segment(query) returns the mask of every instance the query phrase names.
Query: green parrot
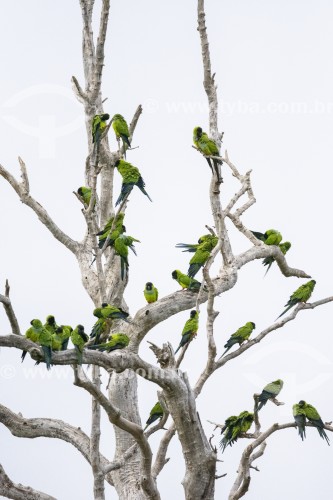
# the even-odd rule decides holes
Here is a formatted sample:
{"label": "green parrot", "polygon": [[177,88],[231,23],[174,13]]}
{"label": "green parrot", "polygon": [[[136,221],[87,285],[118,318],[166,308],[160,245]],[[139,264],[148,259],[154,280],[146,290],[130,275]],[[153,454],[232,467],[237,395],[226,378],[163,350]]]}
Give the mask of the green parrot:
{"label": "green parrot", "polygon": [[84,205],[88,207],[90,203],[91,197],[91,188],[87,188],[87,187],[82,186],[80,187],[79,187],[77,192],[80,197],[82,198]]}
{"label": "green parrot", "polygon": [[145,286],[145,288],[143,292],[144,294],[145,300],[146,298],[147,303],[152,303],[157,301],[158,299],[158,290],[151,282],[147,282]]}
{"label": "green parrot", "polygon": [[126,322],[130,322],[126,319],[129,315],[130,314],[119,308],[114,306],[107,303],[102,303],[101,308],[97,308],[93,311],[93,315],[98,318],[110,319],[114,320],[121,319],[125,321]]}
{"label": "green parrot", "polygon": [[187,273],[189,277],[194,278],[194,277],[200,269],[207,261],[210,256],[212,250],[217,243],[218,239],[216,236],[214,240],[207,241],[202,243],[198,245],[198,247],[190,261],[190,265]]}
{"label": "green parrot", "polygon": [[[99,236],[99,240],[98,244],[100,249],[103,247],[106,240],[109,235],[110,235],[110,238],[108,246],[113,246],[114,242],[118,236],[126,231],[126,229],[123,223],[125,215],[124,213],[120,212],[116,217],[115,223],[114,221],[114,217],[111,217],[108,221],[105,226],[100,232],[95,235]],[[112,225],[113,227],[111,234],[110,234],[110,229],[111,231]]]}
{"label": "green parrot", "polygon": [[[206,156],[220,156],[219,150],[215,142],[211,139],[208,136],[202,129],[202,128],[198,126],[193,129],[193,141],[195,145],[206,157],[206,159],[211,169],[212,173],[214,173],[212,166],[211,159]],[[219,173],[219,167],[222,163],[223,160],[213,159],[214,169],[219,182],[223,182],[223,180]]]}
{"label": "green parrot", "polygon": [[120,194],[116,202],[116,206],[123,201],[126,196],[130,194],[134,186],[136,186],[147,196],[150,201],[153,201],[145,190],[145,184],[138,168],[123,160],[118,160],[115,164],[118,170],[121,175],[123,180]]}
{"label": "green parrot", "polygon": [[298,403],[300,409],[301,407],[304,411],[306,418],[316,427],[321,438],[326,440],[327,444],[330,445],[330,441],[324,429],[324,423],[321,418],[316,408],[302,400]]}
{"label": "green parrot", "polygon": [[172,278],[176,280],[180,285],[182,289],[186,289],[190,291],[197,292],[199,292],[200,286],[201,288],[201,283],[194,279],[184,274],[179,270],[174,270],[172,273]]}
{"label": "green parrot", "polygon": [[96,115],[93,117],[92,124],[92,139],[93,143],[98,143],[104,130],[106,129],[107,125],[106,121],[109,120],[110,116],[109,114],[105,114]]}
{"label": "green parrot", "polygon": [[254,236],[265,244],[268,245],[278,245],[280,244],[282,240],[282,236],[280,232],[271,228],[264,233],[257,232],[255,231],[251,231]]}
{"label": "green parrot", "polygon": [[[41,331],[42,325],[40,321],[35,319],[34,319],[30,321],[31,326],[25,333],[25,337],[33,342],[37,344],[39,344],[39,336]],[[23,362],[27,353],[27,351],[22,351],[21,358],[22,362]]]}
{"label": "green parrot", "polygon": [[112,119],[112,126],[115,132],[116,138],[119,145],[120,137],[122,140],[124,153],[125,159],[126,157],[126,151],[127,147],[131,148],[131,144],[129,138],[129,132],[127,123],[122,115],[118,114],[115,114]]}
{"label": "green parrot", "polygon": [[150,412],[150,414],[145,426],[144,431],[146,430],[148,426],[158,419],[161,419],[163,416],[163,409],[160,403],[158,401],[154,406]]}
{"label": "green parrot", "polygon": [[45,323],[43,326],[51,333],[55,333],[58,327],[57,323],[56,325],[55,317],[52,315],[48,315]]}
{"label": "green parrot", "polygon": [[224,426],[221,431],[222,434],[224,431],[224,436],[220,442],[220,446],[223,453],[227,445],[233,446],[231,445],[236,442],[241,435],[247,432],[250,428],[254,420],[254,414],[247,411],[243,411],[237,416],[232,416],[227,419]]}
{"label": "green parrot", "polygon": [[315,280],[310,280],[310,281],[300,286],[290,297],[288,301],[285,306],[286,308],[278,317],[277,319],[287,313],[287,311],[291,309],[291,308],[299,303],[303,302],[304,303],[308,301],[311,296],[315,286],[316,282]]}
{"label": "green parrot", "polygon": [[[275,258],[271,256],[267,256],[269,257],[264,258],[262,262],[262,263],[264,266],[268,266],[266,271],[265,275],[267,274],[271,266],[275,260]],[[287,241],[287,242],[280,243],[279,246],[280,249],[284,256],[288,252],[291,247],[291,243]]]}
{"label": "green parrot", "polygon": [[88,346],[89,349],[97,349],[100,351],[106,351],[109,353],[113,351],[118,349],[122,349],[128,346],[130,340],[128,336],[122,333],[112,333],[114,334],[110,335],[108,341],[104,343],[97,345]]}
{"label": "green parrot", "polygon": [[269,400],[275,399],[282,389],[283,387],[283,382],[280,378],[266,385],[262,391],[258,398],[258,402],[259,404],[257,409],[258,413],[260,410],[267,402]]}
{"label": "green parrot", "polygon": [[244,326],[240,327],[236,332],[232,334],[227,342],[224,346],[226,349],[222,355],[221,357],[225,355],[231,348],[234,345],[238,343],[240,347],[242,343],[249,338],[252,332],[255,328],[255,323],[251,322],[247,322]]}
{"label": "green parrot", "polygon": [[60,332],[58,332],[58,327],[56,332],[52,334],[52,350],[55,351],[60,351],[62,347],[62,341]]}
{"label": "green parrot", "polygon": [[[305,430],[306,418],[304,406],[299,404],[294,404],[292,408],[294,417],[295,423],[298,429],[298,433],[303,441],[306,436],[306,432]],[[300,403],[304,403],[304,401],[300,401]]]}
{"label": "green parrot", "polygon": [[127,275],[129,266],[128,259],[128,248],[130,248],[136,256],[136,251],[133,243],[141,241],[123,233],[118,236],[114,242],[115,253],[120,256],[121,262],[121,279],[123,280],[126,275]]}
{"label": "green parrot", "polygon": [[89,339],[88,335],[84,332],[84,326],[83,326],[79,324],[71,333],[71,337],[70,337],[76,351],[77,355],[78,364],[82,366],[82,355],[85,344],[87,343]]}
{"label": "green parrot", "polygon": [[209,233],[200,237],[197,244],[192,244],[180,243],[176,244],[176,248],[184,248],[183,252],[188,252],[195,253],[201,244],[205,243],[210,242],[213,249],[216,245],[218,240],[218,237]]}
{"label": "green parrot", "polygon": [[62,325],[57,328],[56,333],[58,335],[61,342],[61,350],[63,351],[67,349],[68,345],[69,339],[73,330],[71,326],[67,325]]}
{"label": "green parrot", "polygon": [[223,454],[225,449],[228,444],[231,446],[234,442],[231,442],[234,426],[236,424],[238,417],[233,415],[233,416],[228,417],[225,421],[225,423],[221,430],[221,434],[225,434],[224,435],[219,444]]}
{"label": "green parrot", "polygon": [[90,334],[90,338],[95,340],[93,345],[99,345],[101,340],[104,341],[108,335],[113,320],[109,319],[99,318],[93,326],[93,327]]}
{"label": "green parrot", "polygon": [[199,327],[199,314],[200,313],[193,309],[190,313],[190,319],[186,321],[186,322],[182,331],[182,337],[179,345],[175,352],[175,354],[177,353],[179,349],[188,343],[191,342],[196,335]]}
{"label": "green parrot", "polygon": [[101,308],[97,308],[93,311],[93,315],[98,318],[91,331],[90,338],[95,338],[95,345],[99,344],[100,337],[107,332],[111,324],[112,320],[121,319],[128,322],[127,318],[129,314],[121,309],[107,303],[102,303]]}
{"label": "green parrot", "polygon": [[38,341],[39,345],[41,345],[44,355],[46,366],[48,370],[51,368],[52,350],[52,341],[54,332],[52,332],[52,327],[54,329],[55,321],[53,316],[48,316],[46,325],[48,325],[48,329],[44,324],[44,327],[39,320],[34,320],[34,326],[40,329],[40,332]]}

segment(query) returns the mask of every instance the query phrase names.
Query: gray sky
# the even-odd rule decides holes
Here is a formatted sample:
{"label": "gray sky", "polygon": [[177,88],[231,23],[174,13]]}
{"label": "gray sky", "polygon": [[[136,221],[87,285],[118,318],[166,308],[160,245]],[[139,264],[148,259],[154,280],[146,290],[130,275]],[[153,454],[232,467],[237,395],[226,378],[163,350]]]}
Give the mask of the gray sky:
{"label": "gray sky", "polygon": [[[331,274],[332,152],[331,137],[333,116],[332,21],[333,5],[328,1],[205,1],[213,69],[216,73],[220,103],[219,123],[230,158],[243,173],[252,168],[252,181],[257,202],[242,218],[248,228],[260,231],[275,227],[293,244],[287,258],[290,265],[305,270],[318,281],[312,298],[316,300],[332,295]],[[130,282],[125,295],[132,314],[144,304],[142,291],[146,281],[154,281],[162,296],[178,289],[170,274],[174,268],[186,270],[188,256],[175,249],[176,242],[194,242],[205,231],[204,224],[212,224],[208,199],[210,176],[205,160],[191,147],[193,126],[200,125],[207,130],[208,116],[204,91],[199,39],[196,29],[196,2],[170,0],[166,2],[116,0],[112,1],[103,82],[106,112],[123,114],[129,122],[138,104],[145,108],[132,143],[140,148],[128,153],[128,160],[140,168],[153,204],[138,191],[132,194],[126,217],[128,232],[142,241],[137,246],[138,257],[130,256]],[[71,93],[70,77],[75,74],[82,83],[80,11],[78,1],[7,1],[0,19],[0,57],[2,68],[0,107],[1,146],[0,162],[15,175],[19,175],[18,154],[27,163],[32,193],[65,232],[80,240],[85,231],[81,207],[72,192],[82,185],[87,148],[82,110]],[[268,403],[261,414],[263,429],[274,422],[291,422],[291,405],[302,398],[316,406],[325,422],[333,419],[332,380],[331,304],[299,315],[296,320],[226,366],[211,379],[196,404],[208,436],[213,432],[206,419],[222,422],[230,415],[252,407],[252,395],[278,376],[286,382],[280,398],[287,404],[278,408]],[[11,285],[11,296],[23,332],[32,318],[54,313],[59,323],[85,325],[88,332],[93,323],[93,306],[81,286],[75,259],[43,228],[32,211],[20,203],[11,188],[1,180],[1,250],[0,287],[8,277]],[[270,437],[264,457],[257,461],[260,472],[253,472],[249,499],[328,498],[332,489],[332,451],[312,428],[303,444],[292,428]],[[56,366],[49,375],[43,365],[36,368],[28,357],[22,366],[17,350],[0,350],[1,403],[28,417],[47,416],[64,420],[89,432],[90,397],[81,390],[72,386],[72,370]],[[18,439],[0,427],[0,461],[13,480],[33,486],[63,500],[92,498],[92,484],[89,466],[71,446],[57,441]],[[215,301],[220,314],[216,322],[216,340],[220,353],[229,335],[248,320],[257,323],[256,334],[271,324],[302,280],[283,277],[274,266],[264,280],[264,268],[258,260],[241,269],[236,287]],[[170,460],[157,481],[163,498],[182,498],[183,463],[180,446],[174,438],[169,451]],[[205,316],[203,307],[198,338],[191,344],[182,367],[194,383],[205,363]],[[217,472],[229,474],[217,482],[216,498],[226,499],[245,443],[241,441],[225,452]],[[146,339],[159,343],[168,340],[176,347],[188,312],[183,312],[151,331]],[[156,400],[156,387],[140,380],[140,407],[143,422]],[[239,187],[225,166],[221,201],[225,204]],[[112,430],[104,418],[102,452],[112,459],[114,437]],[[239,253],[249,247],[248,241],[228,225],[234,252]],[[154,364],[154,357],[144,341],[140,353]],[[0,332],[9,333],[7,319],[2,311]],[[115,492],[107,487],[107,500],[116,498]],[[154,435],[152,441],[154,449],[161,435]],[[119,193],[120,181],[117,175],[115,193]],[[116,147],[114,136],[110,134],[110,143]]]}

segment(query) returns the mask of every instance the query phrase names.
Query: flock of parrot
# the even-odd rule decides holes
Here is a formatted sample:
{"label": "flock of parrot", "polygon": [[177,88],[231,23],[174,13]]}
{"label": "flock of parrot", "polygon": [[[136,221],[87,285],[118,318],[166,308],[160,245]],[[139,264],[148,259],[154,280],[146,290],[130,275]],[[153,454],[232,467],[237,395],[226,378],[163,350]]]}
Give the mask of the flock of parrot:
{"label": "flock of parrot", "polygon": [[[223,454],[228,445],[231,446],[250,429],[255,419],[255,413],[258,413],[269,400],[276,402],[276,398],[283,388],[283,382],[280,378],[264,386],[261,394],[255,396],[255,405],[254,412],[243,411],[237,416],[233,415],[227,418],[221,430],[222,438],[220,441],[220,447]],[[306,421],[310,422],[317,430],[321,438],[326,440],[329,446],[330,441],[324,429],[324,424],[317,410],[311,405],[302,400],[298,403],[293,405],[292,409],[296,427],[302,440],[306,437],[305,428]]]}
{"label": "flock of parrot", "polygon": [[[31,326],[24,335],[42,348],[47,369],[51,369],[52,359],[52,351],[65,351],[70,339],[75,349],[78,364],[82,364],[82,356],[84,348],[109,352],[127,347],[131,339],[124,333],[110,333],[111,327],[116,320],[128,321],[129,314],[118,307],[104,302],[100,308],[96,308],[92,314],[98,319],[93,326],[89,337],[80,323],[75,329],[68,325],[57,325],[54,316],[48,315],[44,324],[36,318],[30,321]],[[112,124],[120,152],[122,140],[122,155],[115,165],[122,178],[121,191],[116,201],[116,206],[125,201],[135,185],[152,201],[146,190],[144,181],[138,168],[126,161],[126,150],[131,148],[129,128],[123,116],[115,113],[108,125],[110,115],[106,113],[94,116],[92,123],[92,141],[96,148]],[[212,233],[201,236],[195,244],[178,243],[176,247],[193,254],[186,275],[179,270],[172,271],[172,278],[176,280],[182,289],[198,293],[202,285],[195,277],[199,271],[207,262],[218,242],[218,237]],[[116,216],[110,218],[97,234],[99,250],[111,247],[120,258],[121,280],[125,279],[129,270],[128,247],[136,254],[134,244],[140,240],[126,234],[123,212],[118,212]],[[198,125],[193,131],[193,141],[195,146],[205,157],[213,174],[217,177],[218,182],[223,182],[220,172],[221,159],[218,146]],[[221,432],[223,436],[220,445],[223,452],[227,446],[236,442],[238,438],[249,430],[254,420],[254,414],[244,410],[239,415],[227,418]],[[307,419],[316,427],[320,435],[329,445],[329,440],[324,430],[324,425],[316,409],[303,400],[293,406],[293,414],[301,439],[305,439],[305,424]],[[199,310],[192,310],[183,328],[180,341],[175,354],[183,347],[189,344],[197,334],[199,327]],[[284,255],[290,250],[291,242],[282,242],[282,233],[272,228],[263,233],[252,230],[252,234],[266,245],[277,245]],[[279,318],[295,305],[309,300],[317,281],[311,280],[301,286],[292,294]],[[248,340],[256,326],[254,322],[248,322],[229,337],[224,346],[223,357],[236,343],[240,346]],[[283,387],[283,381],[279,379],[265,386],[256,403],[255,412],[259,412],[268,400],[274,400]],[[143,292],[148,305],[158,301],[158,291],[152,282],[147,282]],[[163,417],[163,408],[158,401],[151,410],[145,429],[155,421]],[[89,207],[92,194],[91,188],[82,186],[76,191],[85,207]],[[266,275],[275,260],[275,257],[265,257],[262,264],[267,267]],[[23,350],[22,357],[23,362],[27,352]]]}

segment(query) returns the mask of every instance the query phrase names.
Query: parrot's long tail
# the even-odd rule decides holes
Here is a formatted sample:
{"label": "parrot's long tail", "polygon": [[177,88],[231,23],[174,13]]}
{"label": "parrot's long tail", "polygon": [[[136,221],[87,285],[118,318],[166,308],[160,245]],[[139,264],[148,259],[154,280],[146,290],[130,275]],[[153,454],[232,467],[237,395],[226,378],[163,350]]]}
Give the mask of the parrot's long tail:
{"label": "parrot's long tail", "polygon": [[320,427],[317,427],[318,432],[322,439],[325,439],[328,445],[330,446],[330,441],[324,429]]}
{"label": "parrot's long tail", "polygon": [[295,304],[292,304],[290,305],[277,317],[275,321],[288,312]]}
{"label": "parrot's long tail", "polygon": [[219,183],[223,183],[223,179],[220,172],[220,165],[222,165],[222,160],[213,159],[214,169]]}
{"label": "parrot's long tail", "polygon": [[82,359],[83,361],[82,354],[82,353],[79,347],[77,346],[75,346],[75,350],[77,355],[78,363],[80,365],[82,365]]}
{"label": "parrot's long tail", "polygon": [[23,362],[27,353],[27,351],[22,351],[21,358],[21,362]]}
{"label": "parrot's long tail", "polygon": [[200,264],[196,263],[195,264],[191,264],[189,267],[187,275],[192,278],[196,275],[202,266],[204,264]]}
{"label": "parrot's long tail", "polygon": [[46,366],[49,371],[51,367],[52,350],[51,347],[47,346],[42,346],[42,348],[44,355]]}

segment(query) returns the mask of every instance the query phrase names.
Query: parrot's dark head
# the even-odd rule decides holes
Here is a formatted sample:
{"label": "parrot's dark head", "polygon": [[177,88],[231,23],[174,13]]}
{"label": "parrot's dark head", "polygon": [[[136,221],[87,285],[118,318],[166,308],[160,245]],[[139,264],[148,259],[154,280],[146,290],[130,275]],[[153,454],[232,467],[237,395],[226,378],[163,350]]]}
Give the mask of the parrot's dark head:
{"label": "parrot's dark head", "polygon": [[63,332],[63,328],[64,327],[60,326],[56,329],[56,333],[62,333]]}
{"label": "parrot's dark head", "polygon": [[146,290],[152,290],[153,284],[151,282],[147,282],[146,285]]}
{"label": "parrot's dark head", "polygon": [[77,193],[81,196],[83,196],[83,191],[82,187],[80,187],[77,192],[79,192]]}
{"label": "parrot's dark head", "polygon": [[173,279],[177,279],[178,277],[178,271],[176,270],[172,272],[172,277]]}
{"label": "parrot's dark head", "polygon": [[126,232],[126,228],[123,224],[122,226],[122,230],[124,234]]}
{"label": "parrot's dark head", "polygon": [[298,404],[300,407],[304,407],[306,404],[307,403],[303,400],[300,400]]}
{"label": "parrot's dark head", "polygon": [[52,326],[55,325],[55,319],[53,315],[48,315],[50,316],[47,316],[46,320],[47,324]]}
{"label": "parrot's dark head", "polygon": [[108,306],[108,303],[104,303],[106,302],[102,303],[101,307],[104,308]]}
{"label": "parrot's dark head", "polygon": [[120,163],[120,160],[117,160],[115,163],[115,167],[118,167]]}
{"label": "parrot's dark head", "polygon": [[202,128],[198,126],[199,127],[195,127],[193,132],[195,137],[197,138],[195,139],[199,139],[202,135]]}
{"label": "parrot's dark head", "polygon": [[77,328],[79,332],[84,332],[84,326],[79,324],[78,326],[77,324]]}
{"label": "parrot's dark head", "polygon": [[257,328],[256,327],[255,323],[254,322],[250,322],[252,325],[253,329]]}
{"label": "parrot's dark head", "polygon": [[101,120],[104,121],[105,121],[109,120],[110,116],[110,115],[106,113],[107,114],[102,114],[101,116]]}
{"label": "parrot's dark head", "polygon": [[313,286],[317,283],[316,282],[315,280],[311,280],[310,282]]}
{"label": "parrot's dark head", "polygon": [[196,310],[192,310],[190,313],[190,318],[192,319],[196,317],[197,313],[197,311]]}

